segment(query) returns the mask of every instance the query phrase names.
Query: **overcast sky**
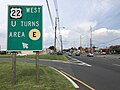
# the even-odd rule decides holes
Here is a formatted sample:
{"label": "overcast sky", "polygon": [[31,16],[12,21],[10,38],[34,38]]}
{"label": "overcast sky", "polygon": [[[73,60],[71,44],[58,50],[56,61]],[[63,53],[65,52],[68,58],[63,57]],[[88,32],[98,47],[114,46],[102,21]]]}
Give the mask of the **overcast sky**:
{"label": "overcast sky", "polygon": [[[82,45],[83,47],[87,47],[89,46],[90,30],[90,26],[92,27],[93,35],[93,45],[94,45],[98,47],[106,47],[112,45],[120,45],[120,0],[57,0],[58,4],[59,15],[60,19],[60,27],[65,27],[64,29],[62,28],[60,33],[63,37],[63,47],[66,48],[75,47],[79,47],[80,45],[80,34],[82,37]],[[46,0],[1,0],[0,3],[0,44],[2,49],[6,49],[7,43],[7,9],[8,5],[43,5],[43,37],[44,43],[43,47],[46,48],[53,44],[54,36],[54,32],[51,25],[49,14],[47,9]],[[55,11],[54,0],[48,0],[50,7],[50,8],[52,15],[53,21],[55,21],[55,17],[56,15]],[[59,40],[59,32],[57,32],[58,41],[57,42],[57,47],[61,46],[60,45]]]}

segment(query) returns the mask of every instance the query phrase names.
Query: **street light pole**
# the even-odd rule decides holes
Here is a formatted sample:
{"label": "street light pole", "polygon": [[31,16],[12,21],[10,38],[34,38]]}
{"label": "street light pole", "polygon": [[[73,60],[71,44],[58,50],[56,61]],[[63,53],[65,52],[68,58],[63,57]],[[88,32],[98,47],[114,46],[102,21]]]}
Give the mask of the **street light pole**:
{"label": "street light pole", "polygon": [[82,47],[82,43],[81,34],[80,37],[80,47]]}
{"label": "street light pole", "polygon": [[[59,34],[61,45],[61,52],[63,52],[63,46],[62,39],[62,35],[60,35],[60,32]],[[61,28],[65,29],[65,27],[59,27],[59,32],[60,30]]]}
{"label": "street light pole", "polygon": [[80,53],[82,53],[82,39],[80,34]]}
{"label": "street light pole", "polygon": [[92,51],[92,27],[90,25],[90,53],[94,53]]}

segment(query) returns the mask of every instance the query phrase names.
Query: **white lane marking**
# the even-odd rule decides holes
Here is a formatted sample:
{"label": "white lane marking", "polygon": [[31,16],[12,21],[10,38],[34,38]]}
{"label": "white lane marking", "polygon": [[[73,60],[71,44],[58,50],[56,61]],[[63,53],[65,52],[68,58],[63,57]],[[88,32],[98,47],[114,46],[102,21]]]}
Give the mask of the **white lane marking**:
{"label": "white lane marking", "polygon": [[91,67],[92,65],[82,62],[80,63],[74,63],[74,64],[86,66]]}
{"label": "white lane marking", "polygon": [[84,65],[91,67],[93,65],[88,64],[83,62],[83,66]]}
{"label": "white lane marking", "polygon": [[67,57],[68,57],[76,61],[78,59],[72,58],[72,57],[67,55]]}
{"label": "white lane marking", "polygon": [[87,66],[91,67],[93,65],[91,65],[79,60],[67,55],[68,57],[74,60],[74,62],[73,60],[74,64]]}
{"label": "white lane marking", "polygon": [[88,60],[92,60],[94,59],[90,59]]}
{"label": "white lane marking", "polygon": [[119,64],[111,64],[115,66],[120,66]]}
{"label": "white lane marking", "polygon": [[75,60],[77,61],[73,61],[74,64],[87,66],[89,67],[93,66],[91,65],[79,60]]}
{"label": "white lane marking", "polygon": [[[62,63],[71,64],[78,65],[91,67],[92,65],[86,63],[78,60],[76,58],[76,61],[71,61],[73,62],[69,61],[71,62],[66,61],[54,60],[43,60],[41,61],[45,61],[48,62],[46,61],[54,62],[58,62]],[[32,60],[36,60],[34,59],[29,59]]]}
{"label": "white lane marking", "polygon": [[55,68],[54,68],[50,66],[48,66],[58,72],[70,81],[75,88],[75,89],[79,89],[79,87],[73,80],[63,73]]}

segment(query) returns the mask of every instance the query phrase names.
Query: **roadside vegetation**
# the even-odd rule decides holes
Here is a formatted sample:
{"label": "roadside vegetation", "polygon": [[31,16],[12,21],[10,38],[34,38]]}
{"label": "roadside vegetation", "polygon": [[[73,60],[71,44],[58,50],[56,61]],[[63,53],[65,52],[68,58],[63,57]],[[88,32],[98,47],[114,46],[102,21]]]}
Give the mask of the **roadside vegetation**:
{"label": "roadside vegetation", "polygon": [[[50,55],[47,54],[43,55],[39,55],[39,59],[43,59],[54,60],[62,60],[67,61],[68,59],[63,55]],[[35,55],[30,55],[26,56],[17,56],[17,58],[35,58],[37,56]],[[12,58],[12,55],[0,55],[0,58]]]}
{"label": "roadside vegetation", "polygon": [[41,65],[39,67],[40,76],[39,77],[39,82],[40,83],[36,84],[35,75],[35,64],[33,64],[25,62],[17,62],[17,80],[16,85],[12,86],[11,81],[11,76],[12,78],[11,74],[12,70],[11,72],[12,65],[11,61],[2,61],[4,60],[0,61],[0,90],[74,90],[74,88],[70,82],[64,77],[60,74],[47,66]]}
{"label": "roadside vegetation", "polygon": [[[67,58],[63,55],[50,55],[44,54],[46,55],[39,55],[39,59],[43,59],[54,60],[62,60],[67,61]],[[27,58],[35,58],[35,55],[30,55],[32,56],[27,56]]]}
{"label": "roadside vegetation", "polygon": [[13,56],[9,55],[0,55],[0,58],[11,58]]}

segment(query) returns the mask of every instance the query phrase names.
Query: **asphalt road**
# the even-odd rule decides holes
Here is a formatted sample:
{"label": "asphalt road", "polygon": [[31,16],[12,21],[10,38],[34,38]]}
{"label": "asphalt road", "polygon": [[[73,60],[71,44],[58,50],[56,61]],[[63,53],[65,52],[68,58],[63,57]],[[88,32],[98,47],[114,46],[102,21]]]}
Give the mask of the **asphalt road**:
{"label": "asphalt road", "polygon": [[[73,55],[71,56],[79,60],[81,62],[76,62],[72,61],[68,62],[54,61],[44,60],[40,60],[40,64],[48,65],[58,69],[59,70],[61,70],[69,74],[82,81],[88,85],[92,87],[96,90],[120,90],[120,59],[107,58],[101,57],[87,57],[86,55],[76,56]],[[28,62],[35,63],[35,61],[31,59],[23,58],[25,59],[17,59],[17,61]],[[80,90],[91,90],[87,88],[83,85],[79,83],[78,83],[81,88],[83,88]],[[0,60],[7,60],[1,58]]]}
{"label": "asphalt road", "polygon": [[[84,82],[95,89],[96,90],[120,90],[120,59],[113,58],[95,57],[97,56],[93,57],[87,57],[86,55],[76,56],[72,55],[72,57],[73,57],[88,64],[88,65],[92,65],[91,66],[83,65],[79,63],[68,63],[52,62],[45,62],[43,61],[40,63],[44,64],[49,65],[56,68],[60,70],[62,70],[73,76],[78,79]],[[88,90],[86,89],[82,86],[80,84],[78,85],[84,89],[82,90]]]}
{"label": "asphalt road", "polygon": [[108,58],[104,56],[105,57],[100,57],[96,56],[92,57],[86,57],[86,55],[76,56],[73,55],[71,56],[79,60],[87,63],[91,65],[92,65],[92,66],[88,68],[80,67],[79,71],[78,73],[77,67],[74,67],[74,71],[76,75],[77,78],[84,81],[85,82],[89,84],[87,85],[90,85],[96,89],[97,90],[120,90],[120,59],[114,58]]}

